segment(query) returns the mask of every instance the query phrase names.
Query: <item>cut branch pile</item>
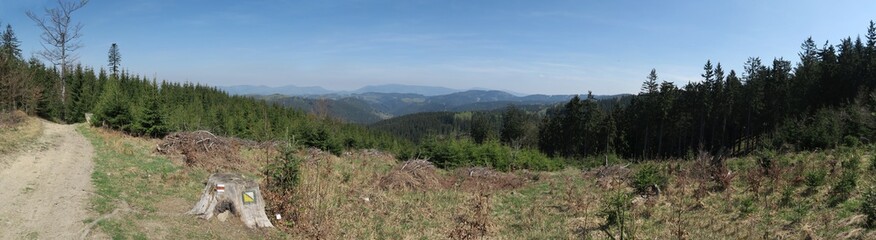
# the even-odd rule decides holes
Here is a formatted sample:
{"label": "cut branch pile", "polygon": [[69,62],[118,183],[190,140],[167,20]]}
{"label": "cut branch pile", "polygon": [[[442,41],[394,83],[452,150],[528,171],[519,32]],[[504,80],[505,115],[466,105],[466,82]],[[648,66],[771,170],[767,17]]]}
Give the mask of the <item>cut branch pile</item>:
{"label": "cut branch pile", "polygon": [[190,167],[200,167],[210,171],[221,170],[231,170],[236,169],[244,163],[239,155],[241,146],[254,146],[255,143],[238,139],[217,136],[207,131],[195,131],[193,132],[177,132],[167,135],[157,147],[157,152],[170,155],[179,154],[183,156],[184,163]]}
{"label": "cut branch pile", "polygon": [[463,190],[467,191],[478,192],[498,190],[505,190],[518,188],[524,185],[525,181],[523,178],[512,173],[499,172],[486,167],[470,167],[457,169],[454,173],[456,177],[456,181],[455,185]]}
{"label": "cut branch pile", "polygon": [[602,166],[591,170],[584,173],[585,177],[591,179],[595,178],[598,185],[605,189],[612,189],[616,187],[624,186],[629,178],[631,171],[625,164],[624,166],[618,165],[612,165],[610,166]]}
{"label": "cut branch pile", "polygon": [[442,188],[444,182],[445,182],[437,172],[437,168],[430,162],[426,160],[410,160],[399,164],[395,167],[385,176],[381,179],[379,185],[381,189],[402,190],[429,190]]}

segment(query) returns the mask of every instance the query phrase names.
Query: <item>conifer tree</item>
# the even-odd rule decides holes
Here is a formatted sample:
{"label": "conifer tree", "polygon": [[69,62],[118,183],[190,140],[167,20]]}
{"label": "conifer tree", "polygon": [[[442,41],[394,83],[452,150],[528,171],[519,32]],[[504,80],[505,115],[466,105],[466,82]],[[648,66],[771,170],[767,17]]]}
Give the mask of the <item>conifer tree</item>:
{"label": "conifer tree", "polygon": [[519,148],[522,140],[525,136],[525,130],[526,114],[524,111],[513,105],[509,105],[505,110],[503,114],[503,119],[501,134],[501,141],[506,144]]}
{"label": "conifer tree", "polygon": [[141,134],[152,137],[162,137],[168,133],[168,129],[164,122],[162,115],[160,111],[160,106],[157,89],[150,86],[148,91],[144,93],[143,100],[141,104],[141,108],[139,112],[139,116],[137,117],[135,126],[139,129]]}
{"label": "conifer tree", "polygon": [[106,126],[115,129],[126,131],[131,130],[132,117],[127,97],[123,93],[121,89],[119,80],[110,79],[105,85],[100,98],[95,108],[93,125],[98,126]]}
{"label": "conifer tree", "polygon": [[655,69],[652,68],[652,69],[647,77],[647,81],[643,83],[641,91],[641,93],[645,93],[649,94],[652,93],[656,93],[658,90],[658,85],[657,81],[658,77]]}
{"label": "conifer tree", "polygon": [[117,78],[118,78],[119,71],[121,59],[121,55],[117,44],[116,43],[112,43],[108,53],[108,65],[110,68],[111,74]]}
{"label": "conifer tree", "polygon": [[5,31],[2,34],[2,38],[0,38],[0,54],[3,54],[9,57],[9,58],[22,59],[21,51],[20,46],[20,42],[17,38],[10,24],[7,24]]}

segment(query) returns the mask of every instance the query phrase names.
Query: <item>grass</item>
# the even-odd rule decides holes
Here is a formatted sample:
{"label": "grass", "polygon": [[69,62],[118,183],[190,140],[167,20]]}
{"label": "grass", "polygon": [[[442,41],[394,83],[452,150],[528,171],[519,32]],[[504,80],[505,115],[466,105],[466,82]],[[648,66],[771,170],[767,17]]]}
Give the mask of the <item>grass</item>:
{"label": "grass", "polygon": [[[43,127],[39,119],[27,116],[20,112],[11,112],[9,113],[0,113],[0,154],[4,154],[16,151],[24,147],[33,146],[36,141],[42,133]],[[7,118],[9,123],[6,122]]]}
{"label": "grass", "polygon": [[93,143],[95,151],[95,164],[92,180],[97,193],[91,198],[91,209],[101,215],[109,216],[115,211],[116,215],[100,220],[97,224],[99,234],[105,234],[114,239],[212,239],[253,238],[259,239],[272,238],[278,234],[276,231],[251,231],[239,224],[221,224],[214,221],[205,221],[184,213],[192,207],[198,198],[208,174],[202,170],[184,168],[180,164],[151,152],[158,140],[135,138],[114,132],[81,125],[76,129]]}
{"label": "grass", "polygon": [[[726,163],[730,171],[737,174],[723,191],[716,190],[715,183],[692,174],[698,167],[694,161],[671,161],[628,165],[631,171],[623,182],[611,182],[596,177],[598,168],[584,171],[574,167],[554,172],[515,172],[529,180],[520,188],[475,192],[452,186],[431,190],[386,190],[378,187],[379,180],[388,174],[398,162],[392,156],[366,151],[347,152],[340,157],[313,150],[302,150],[301,181],[288,201],[295,207],[297,216],[282,216],[286,221],[276,224],[281,230],[249,230],[234,222],[205,221],[181,214],[194,204],[208,173],[202,170],[183,167],[180,163],[151,153],[156,141],[128,137],[117,133],[82,126],[78,129],[91,140],[96,150],[94,182],[98,192],[92,203],[94,210],[104,215],[122,207],[132,210],[98,223],[99,230],[115,238],[141,239],[192,238],[200,239],[263,238],[393,239],[445,239],[474,221],[486,227],[486,239],[556,239],[579,238],[605,239],[618,232],[615,227],[607,228],[603,213],[608,204],[607,197],[633,193],[630,205],[624,204],[625,231],[636,238],[737,239],[807,238],[836,239],[875,238],[876,232],[863,229],[860,212],[863,190],[872,187],[876,177],[870,169],[876,148],[869,146],[822,151],[768,155],[774,168],[766,172],[757,155],[728,159]],[[833,186],[841,179],[841,163],[853,158],[861,159],[859,179],[846,200],[832,207],[828,204]],[[641,196],[636,194],[629,178],[639,171],[646,168],[664,173],[668,178],[659,195]],[[255,164],[264,164],[266,156],[257,151],[245,151],[240,154]],[[450,176],[451,172],[438,169],[438,175]],[[477,215],[478,209],[488,209],[488,215]],[[813,179],[805,179],[809,172],[816,172]],[[247,172],[251,176],[259,176],[259,172]],[[268,216],[275,213],[269,208]]]}

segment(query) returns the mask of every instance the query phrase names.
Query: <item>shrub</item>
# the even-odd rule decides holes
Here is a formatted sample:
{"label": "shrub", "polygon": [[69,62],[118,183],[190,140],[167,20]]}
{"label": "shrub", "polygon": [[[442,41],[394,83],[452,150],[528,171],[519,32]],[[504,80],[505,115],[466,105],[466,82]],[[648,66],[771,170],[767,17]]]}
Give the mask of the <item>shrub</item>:
{"label": "shrub", "polygon": [[637,171],[633,177],[633,186],[638,192],[643,193],[647,193],[653,191],[658,191],[664,187],[668,181],[668,177],[656,166],[652,164],[646,164],[638,171]]}
{"label": "shrub", "polygon": [[726,161],[726,156],[722,154],[716,155],[713,156],[705,152],[701,152],[699,156],[697,157],[697,161],[700,166],[708,166],[707,170],[709,178],[717,184],[717,190],[722,191],[726,190],[730,188],[733,180],[737,174],[732,172],[727,166]]}
{"label": "shrub", "polygon": [[104,125],[113,129],[128,131],[132,127],[133,119],[133,115],[129,107],[128,99],[122,92],[117,81],[108,81],[105,86],[98,102],[95,107],[94,118],[92,122],[94,126],[102,126]]}
{"label": "shrub", "polygon": [[630,212],[632,207],[631,200],[632,195],[622,192],[618,192],[606,197],[606,201],[604,201],[601,211],[598,215],[605,218],[605,223],[602,227],[609,233],[614,227],[621,239],[625,239],[629,236],[633,235],[631,229],[633,229],[631,225],[635,222],[631,220]]}
{"label": "shrub", "polygon": [[808,205],[804,203],[800,203],[795,205],[792,210],[785,215],[785,219],[791,223],[792,224],[796,224],[802,222],[802,221],[808,213],[809,209]]}
{"label": "shrub", "polygon": [[876,173],[876,155],[874,155],[871,159],[870,166],[869,164],[869,169],[871,173]]}
{"label": "shrub", "polygon": [[861,142],[858,137],[847,135],[843,137],[843,145],[851,147],[857,147],[861,145]]}
{"label": "shrub", "polygon": [[810,171],[806,173],[805,181],[807,186],[811,189],[817,188],[825,183],[826,171],[823,169],[815,169],[817,170]]}
{"label": "shrub", "polygon": [[779,206],[783,207],[787,207],[791,206],[792,200],[793,200],[794,188],[790,186],[784,189],[781,194],[781,197],[779,201]]}
{"label": "shrub", "polygon": [[267,185],[270,189],[269,190],[282,192],[284,191],[293,189],[298,183],[300,179],[300,165],[302,161],[295,153],[294,148],[290,147],[284,147],[282,150],[280,155],[271,163],[266,166],[264,171],[267,178]]}
{"label": "shrub", "polygon": [[775,152],[766,150],[767,151],[761,151],[757,156],[757,161],[760,167],[761,172],[765,176],[769,176],[770,178],[775,179],[780,176],[780,165],[783,164],[780,158],[780,161],[776,161],[777,156]]}
{"label": "shrub", "polygon": [[738,208],[741,215],[747,215],[753,212],[754,212],[755,208],[754,202],[755,204],[754,198],[750,197],[746,197],[737,201],[737,208]]}
{"label": "shrub", "polygon": [[477,144],[468,140],[430,140],[422,145],[417,154],[404,154],[410,156],[415,156],[421,158],[427,158],[437,166],[441,168],[451,168],[477,166],[491,167],[497,170],[504,171],[509,171],[519,169],[525,169],[543,171],[550,171],[562,168],[562,163],[543,154],[535,150],[528,149],[516,150],[495,141],[489,141],[483,144]]}
{"label": "shrub", "polygon": [[331,154],[339,155],[343,152],[343,147],[341,143],[331,136],[327,130],[323,127],[316,127],[314,128],[308,128],[304,130],[303,135],[303,144],[310,147],[314,147],[326,151],[333,153]]}
{"label": "shrub", "polygon": [[866,217],[865,226],[869,229],[873,229],[876,225],[876,192],[872,187],[862,195],[862,202],[860,210]]}
{"label": "shrub", "polygon": [[802,149],[822,149],[834,146],[842,140],[842,131],[844,124],[840,116],[842,115],[839,111],[831,109],[821,109],[811,116],[803,119],[788,119],[776,129],[777,135],[773,142],[774,147],[778,147],[785,143],[791,143]]}
{"label": "shrub", "polygon": [[856,188],[858,175],[857,174],[857,169],[859,164],[859,160],[855,157],[854,157],[847,161],[843,165],[844,170],[839,180],[832,188],[830,196],[828,200],[829,205],[832,207],[846,201],[850,196],[852,191]]}

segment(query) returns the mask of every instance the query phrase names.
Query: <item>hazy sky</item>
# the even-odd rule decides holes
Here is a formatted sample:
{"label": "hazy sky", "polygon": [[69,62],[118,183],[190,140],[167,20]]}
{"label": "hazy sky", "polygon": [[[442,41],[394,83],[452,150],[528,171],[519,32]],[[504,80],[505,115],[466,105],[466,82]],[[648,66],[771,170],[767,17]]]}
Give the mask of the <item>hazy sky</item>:
{"label": "hazy sky", "polygon": [[[93,0],[73,17],[84,24],[80,62],[98,67],[107,65],[107,49],[114,42],[120,45],[123,67],[134,73],[174,81],[188,81],[216,85],[279,85],[320,86],[334,90],[350,90],[367,85],[394,83],[441,86],[464,89],[480,87],[527,93],[565,94],[592,91],[597,94],[636,93],[651,68],[656,68],[661,79],[681,84],[697,80],[707,58],[738,71],[749,56],[759,56],[768,61],[778,56],[796,61],[800,43],[811,35],[820,46],[827,39],[834,43],[847,36],[864,36],[869,21],[876,18],[876,1],[809,1],[793,0],[771,1],[534,1],[426,1],[410,0],[388,1],[176,1],[124,1]],[[26,9],[41,13],[43,7],[55,7],[55,1],[37,0],[4,0],[0,7],[0,22],[12,24],[27,56],[40,49],[38,28],[25,16]]]}

